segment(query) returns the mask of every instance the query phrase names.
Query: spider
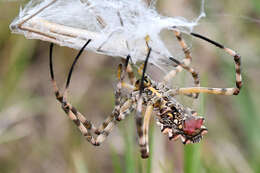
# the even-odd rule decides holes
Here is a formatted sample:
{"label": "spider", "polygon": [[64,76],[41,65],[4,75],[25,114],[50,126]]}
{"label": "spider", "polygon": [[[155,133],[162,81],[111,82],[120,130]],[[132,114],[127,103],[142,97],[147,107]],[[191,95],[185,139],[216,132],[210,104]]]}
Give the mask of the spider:
{"label": "spider", "polygon": [[[142,78],[136,80],[131,63],[129,63],[130,55],[127,56],[124,64],[119,64],[117,71],[118,82],[116,86],[115,95],[115,105],[112,112],[99,127],[95,127],[92,123],[67,101],[67,95],[71,77],[75,65],[84,49],[91,41],[89,39],[81,49],[74,60],[69,72],[64,92],[62,95],[55,82],[52,59],[53,43],[50,46],[50,74],[56,98],[61,104],[63,110],[76,125],[88,142],[95,146],[99,146],[106,138],[118,122],[135,110],[137,111],[135,117],[139,144],[142,158],[149,158],[148,132],[149,128],[149,122],[152,114],[154,111],[157,123],[160,127],[163,134],[167,135],[169,139],[177,140],[179,137],[184,144],[199,142],[203,136],[208,131],[204,125],[204,118],[198,115],[196,111],[181,104],[174,97],[182,94],[194,98],[198,98],[199,93],[205,93],[221,95],[238,95],[242,85],[241,66],[240,56],[234,51],[208,38],[196,33],[189,33],[193,36],[206,41],[222,49],[234,58],[236,79],[236,87],[230,88],[216,88],[200,87],[199,75],[190,65],[192,59],[190,51],[182,38],[180,31],[175,30],[174,33],[185,54],[185,58],[181,61],[171,57],[169,58],[174,64],[175,68],[164,77],[163,82],[154,82],[146,73],[149,56],[152,50],[148,43],[149,39],[146,39],[147,49],[147,55],[143,65],[139,67],[138,72]],[[172,89],[168,87],[166,83],[182,70],[187,70],[192,76],[194,80],[194,87],[178,88]],[[125,97],[122,94],[122,89],[126,89],[128,92]],[[129,82],[124,81],[127,74]]]}

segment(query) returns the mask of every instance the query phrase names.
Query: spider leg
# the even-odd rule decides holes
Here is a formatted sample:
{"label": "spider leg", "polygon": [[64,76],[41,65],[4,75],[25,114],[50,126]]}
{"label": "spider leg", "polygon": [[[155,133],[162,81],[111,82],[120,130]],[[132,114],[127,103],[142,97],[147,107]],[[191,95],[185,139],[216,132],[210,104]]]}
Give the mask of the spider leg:
{"label": "spider leg", "polygon": [[[116,118],[115,116],[114,118],[113,114],[107,118],[104,122],[99,128],[99,129],[96,130],[97,132],[98,133],[104,129],[107,125],[109,123],[115,118],[116,119],[118,119],[119,113],[120,115],[121,101],[121,93],[122,85],[124,84],[123,82],[125,75],[125,70],[123,72],[122,68],[122,64],[119,64],[117,71],[118,82],[116,87],[115,96],[115,110],[118,110]],[[129,61],[129,59],[131,57],[127,57],[125,65],[125,69]]]}
{"label": "spider leg", "polygon": [[[172,57],[168,58],[173,61],[177,64],[177,65],[175,69],[171,71],[165,76],[163,81],[166,83],[167,82],[171,79],[175,77],[177,73],[182,71],[184,69],[188,71],[192,76],[194,80],[194,84],[197,88],[198,87],[200,86],[200,82],[198,72],[196,72],[191,66],[190,68],[190,64],[192,60],[191,54],[189,49],[187,45],[183,39],[182,40],[181,32],[179,31],[174,31],[174,33],[176,37],[182,48],[185,55],[185,60],[184,58],[181,62],[176,59]],[[194,98],[198,98],[199,94],[200,93],[194,93],[190,95],[186,95]]]}
{"label": "spider leg", "polygon": [[[98,129],[93,126],[92,127],[93,131],[98,135],[102,134],[107,128],[109,125],[114,123],[115,126],[116,122],[114,121],[120,121],[120,120],[125,118],[126,115],[130,114],[133,110],[132,102],[130,99],[128,100],[121,106],[121,91],[122,87],[126,85],[123,81],[125,77],[125,73],[129,60],[130,57],[127,57],[125,64],[125,69],[123,72],[121,63],[118,67],[117,73],[118,79],[119,80],[116,88],[115,97],[115,108],[112,114],[106,118],[106,120],[100,125]],[[102,135],[97,138],[101,139],[98,141],[102,141],[104,140],[106,136],[104,135]]]}
{"label": "spider leg", "polygon": [[[50,62],[49,67],[50,65],[50,71],[51,79],[54,90],[55,95],[57,100],[62,104],[62,107],[65,112],[74,123],[76,124],[78,128],[85,137],[86,137],[87,141],[88,141],[94,145],[96,144],[95,141],[90,132],[91,127],[91,123],[87,124],[90,125],[85,127],[82,122],[81,122],[77,116],[79,112],[66,101],[66,97],[63,97],[65,96],[61,94],[57,86],[54,76],[53,66],[52,61],[52,55],[54,43],[51,43],[50,48],[50,53],[49,58],[50,56]],[[76,60],[77,60],[79,56],[90,41],[89,39],[88,41],[83,47],[80,51],[78,55],[76,57],[73,63],[75,66]],[[70,70],[70,71],[66,85],[66,87],[67,88],[68,88],[70,79],[72,72],[72,70]],[[66,91],[68,89],[66,89],[64,90]],[[73,68],[74,67],[70,68],[73,69]]]}
{"label": "spider leg", "polygon": [[130,84],[133,85],[136,80],[135,77],[131,64],[130,65],[129,61],[131,58],[131,57],[129,54],[126,59],[125,65],[126,71],[128,75],[129,81],[130,79]]}
{"label": "spider leg", "polygon": [[[167,78],[171,77],[169,78],[175,77],[172,75],[175,75],[183,69],[184,69],[191,73],[192,76],[194,80],[195,87],[199,87],[200,85],[199,74],[191,67],[187,65],[186,65],[182,62],[178,61],[178,60],[171,57],[169,59],[176,63],[177,65],[176,69],[171,71],[168,75],[164,76]],[[189,96],[196,99],[197,97],[198,99],[199,93],[193,93],[191,94],[186,94],[186,96]]]}
{"label": "spider leg", "polygon": [[143,74],[144,64],[143,62],[138,68],[138,70],[137,71],[139,75],[142,75]]}
{"label": "spider leg", "polygon": [[182,94],[202,93],[206,93],[220,95],[238,95],[242,86],[241,66],[241,56],[233,50],[222,45],[208,38],[196,33],[191,33],[192,36],[199,38],[210,43],[223,50],[234,58],[235,68],[236,83],[236,87],[230,88],[216,88],[202,87],[198,87],[180,88],[175,90],[174,89],[172,93]]}
{"label": "spider leg", "polygon": [[235,68],[236,87],[232,88],[215,88],[203,87],[199,87],[179,88],[171,91],[172,95],[181,94],[187,94],[206,93],[220,95],[238,95],[242,86],[241,66],[241,56],[233,50],[224,46],[223,45],[212,40],[206,37],[196,33],[189,33],[193,36],[208,42],[223,50],[234,58]]}
{"label": "spider leg", "polygon": [[145,153],[146,149],[142,150],[144,146],[143,145],[144,138],[143,127],[143,122],[144,120],[142,115],[142,111],[143,99],[142,95],[144,88],[144,83],[145,73],[149,57],[151,52],[151,48],[149,47],[148,46],[148,51],[146,59],[144,65],[141,81],[139,89],[139,96],[137,100],[136,111],[136,121],[137,131],[139,139],[139,144],[141,148],[141,154],[142,158],[147,158],[148,156],[146,152]]}
{"label": "spider leg", "polygon": [[[120,90],[123,87],[129,89],[129,90],[133,90],[134,89],[134,85],[133,87],[131,80],[135,81],[134,75],[130,64],[129,63],[130,57],[131,59],[130,55],[128,55],[125,61],[124,67],[124,71],[123,69],[123,65],[121,64],[119,64],[117,72],[117,77],[119,81],[118,86],[119,84]],[[131,84],[129,84],[125,82],[124,83],[125,73],[128,73],[128,76],[130,80]],[[129,67],[131,71],[128,71]],[[132,77],[134,78],[130,78],[130,76]]]}
{"label": "spider leg", "polygon": [[[182,38],[181,33],[180,31],[176,31],[175,29],[174,33],[182,48],[185,55],[185,59],[181,62],[183,63],[182,67],[189,72],[190,72],[194,80],[194,85],[195,87],[199,87],[200,85],[200,81],[198,72],[196,72],[191,66],[190,68],[190,64],[192,60],[192,58],[190,50],[185,42]],[[192,94],[191,97],[196,98],[194,99],[198,98],[199,94],[200,93],[195,93],[197,94]]]}
{"label": "spider leg", "polygon": [[[49,54],[50,60],[50,65],[49,63],[50,69],[51,81],[53,86],[55,95],[57,100],[61,103],[63,103],[63,100],[66,100],[66,97],[72,73],[72,72],[77,61],[79,57],[85,48],[89,43],[92,40],[88,40],[86,44],[82,47],[75,59],[71,67],[68,77],[64,93],[63,95],[60,93],[55,80],[54,77],[53,65],[52,60],[53,45],[54,46],[51,42],[50,49],[50,56]],[[83,124],[85,125],[87,129],[90,127],[90,122],[80,113],[78,113],[78,116],[81,121],[81,122],[85,122]],[[96,127],[91,127],[94,128]]]}
{"label": "spider leg", "polygon": [[[117,121],[115,119],[118,115],[119,110],[120,106],[116,105],[112,113],[102,125],[102,130],[98,131],[96,129],[92,124],[90,121],[86,120],[86,118],[71,105],[66,99],[66,94],[68,90],[69,85],[73,69],[79,57],[83,51],[84,49],[90,41],[89,39],[88,41],[82,48],[76,57],[71,67],[68,77],[65,90],[64,95],[60,94],[58,87],[54,78],[53,66],[52,62],[52,58],[53,44],[50,45],[50,69],[51,79],[56,97],[57,100],[61,103],[62,107],[62,108],[68,116],[76,125],[80,131],[87,140],[89,142],[95,146],[97,146],[101,144],[109,134],[115,125]],[[90,133],[93,129],[99,134],[95,137]]]}
{"label": "spider leg", "polygon": [[93,126],[91,122],[89,120],[88,126],[87,126],[82,123],[85,123],[81,121],[78,116],[79,113],[71,104],[67,102],[63,102],[62,105],[62,107],[65,112],[69,117],[76,125],[80,131],[87,140],[89,142],[93,145],[95,146],[99,146],[102,142],[103,143],[106,138],[110,133],[117,122],[116,120],[111,118],[117,116],[117,112],[116,108],[114,109],[112,113],[109,117],[110,121],[106,121],[103,125],[106,123],[106,127],[105,125],[102,131],[94,132],[98,134],[95,138],[91,133],[92,128],[93,130]]}
{"label": "spider leg", "polygon": [[182,48],[185,55],[185,60],[184,58],[183,62],[186,66],[190,65],[190,64],[192,60],[191,54],[190,50],[185,42],[182,38],[181,32],[176,30],[174,30],[174,33],[178,41]]}
{"label": "spider leg", "polygon": [[200,93],[205,93],[219,95],[238,95],[239,93],[239,89],[237,88],[218,88],[202,87],[188,87],[186,88],[180,88],[172,90],[171,91],[171,95],[185,94]]}
{"label": "spider leg", "polygon": [[148,104],[146,110],[144,117],[143,127],[142,125],[143,136],[139,137],[139,142],[142,158],[146,158],[149,157],[149,124],[151,116],[153,110],[153,106],[152,104]]}
{"label": "spider leg", "polygon": [[121,95],[121,85],[118,84],[117,87],[115,95],[116,99],[115,100],[115,110],[113,111],[117,111],[117,112],[113,114],[113,113],[100,125],[98,129],[95,129],[95,133],[98,134],[102,133],[102,132],[107,126],[107,125],[113,121],[122,121],[120,120],[125,119],[125,116],[130,114],[133,110],[133,101],[130,99],[126,100],[121,107],[121,99],[120,101]]}
{"label": "spider leg", "polygon": [[241,56],[233,50],[224,46],[223,45],[212,40],[206,37],[196,33],[189,33],[193,36],[208,42],[212,44],[221,49],[223,49],[226,53],[230,55],[234,58],[235,68],[236,84],[236,88],[228,89],[226,90],[233,90],[233,95],[235,95],[239,94],[241,87],[242,89],[242,84],[241,67]]}
{"label": "spider leg", "polygon": [[121,106],[120,110],[119,115],[116,119],[117,121],[121,121],[121,120],[125,119],[125,117],[131,113],[134,109],[135,104],[134,104],[132,99],[128,99],[128,100],[124,102],[125,103]]}
{"label": "spider leg", "polygon": [[114,122],[115,123],[122,120],[134,110],[134,104],[133,104],[131,99],[130,99],[125,102],[124,103],[120,108],[119,113],[113,114],[112,112],[111,116],[109,116],[99,128],[95,130],[95,133],[98,135],[102,133],[106,128],[108,125],[109,124]]}

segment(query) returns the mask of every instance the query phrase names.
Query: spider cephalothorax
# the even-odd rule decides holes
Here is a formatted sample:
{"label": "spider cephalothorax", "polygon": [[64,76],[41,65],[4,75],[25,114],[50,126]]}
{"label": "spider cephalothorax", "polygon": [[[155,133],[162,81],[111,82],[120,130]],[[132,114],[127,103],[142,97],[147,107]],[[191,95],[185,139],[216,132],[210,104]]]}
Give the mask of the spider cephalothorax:
{"label": "spider cephalothorax", "polygon": [[[189,34],[206,41],[220,48],[233,57],[235,62],[236,82],[236,87],[232,88],[216,88],[200,87],[200,83],[198,73],[190,66],[191,60],[191,54],[186,44],[182,39],[180,31],[174,31],[175,35],[181,46],[185,55],[185,57],[181,62],[174,58],[168,58],[176,64],[172,66],[176,67],[163,78],[163,82],[156,82],[149,78],[146,73],[146,69],[149,57],[152,50],[149,46],[147,38],[146,42],[148,51],[144,64],[137,72],[143,77],[137,80],[133,72],[131,64],[129,63],[130,55],[127,56],[124,67],[122,64],[119,65],[117,74],[118,80],[117,86],[115,92],[115,106],[112,112],[102,124],[98,127],[96,127],[89,121],[67,101],[67,93],[73,69],[79,57],[85,48],[90,42],[90,40],[84,45],[76,57],[71,67],[68,77],[64,94],[60,93],[55,81],[52,60],[52,55],[53,43],[50,47],[50,70],[51,78],[56,98],[61,104],[64,111],[75,124],[86,139],[89,142],[95,146],[99,146],[104,141],[118,121],[122,120],[128,115],[135,110],[136,114],[135,116],[137,131],[142,158],[147,158],[149,154],[148,132],[151,115],[156,115],[155,117],[163,133],[168,135],[170,139],[176,139],[181,138],[183,144],[199,142],[202,137],[208,131],[204,125],[204,118],[197,116],[197,112],[180,104],[176,99],[175,95],[185,95],[195,99],[198,98],[199,93],[203,93],[227,95],[237,95],[242,87],[242,81],[240,65],[241,65],[240,56],[234,51],[199,34],[191,33]],[[174,78],[176,74],[182,70],[186,70],[192,75],[194,82],[194,87],[179,88],[171,89],[166,84],[170,79]],[[129,92],[125,95],[122,94],[122,89],[125,89]],[[127,75],[129,79],[127,83],[124,79]]]}

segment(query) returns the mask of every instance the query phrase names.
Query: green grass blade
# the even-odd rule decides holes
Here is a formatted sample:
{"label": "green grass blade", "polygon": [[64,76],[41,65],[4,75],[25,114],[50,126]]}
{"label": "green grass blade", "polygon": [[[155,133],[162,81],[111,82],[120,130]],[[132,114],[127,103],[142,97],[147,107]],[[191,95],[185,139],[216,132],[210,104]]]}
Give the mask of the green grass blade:
{"label": "green grass blade", "polygon": [[152,123],[150,124],[149,133],[149,152],[150,150],[149,158],[147,160],[147,164],[146,173],[150,173],[152,172],[152,168],[153,152],[153,147],[154,131],[154,124]]}
{"label": "green grass blade", "polygon": [[88,173],[88,170],[87,165],[82,157],[82,155],[78,152],[77,152],[73,154],[73,161],[75,166],[76,172],[77,173]]}
{"label": "green grass blade", "polygon": [[29,64],[35,49],[35,45],[36,41],[35,40],[31,41],[27,41],[20,37],[16,39],[10,39],[11,42],[16,43],[13,46],[11,50],[12,51],[9,58],[10,60],[10,64],[8,70],[4,76],[3,79],[3,85],[1,89],[0,98],[0,110],[2,106],[3,108],[5,103],[9,97],[13,92],[15,90],[20,78],[28,65]]}
{"label": "green grass blade", "polygon": [[135,161],[136,156],[134,151],[136,150],[134,148],[137,146],[134,146],[134,136],[133,131],[134,133],[133,126],[134,128],[133,121],[134,121],[131,117],[126,123],[127,125],[121,129],[123,129],[124,140],[125,144],[125,173],[131,173],[135,172],[136,168]]}
{"label": "green grass blade", "polygon": [[117,154],[113,146],[111,146],[111,149],[110,149],[112,157],[112,162],[114,170],[114,173],[123,173],[123,170],[121,164],[119,155]]}

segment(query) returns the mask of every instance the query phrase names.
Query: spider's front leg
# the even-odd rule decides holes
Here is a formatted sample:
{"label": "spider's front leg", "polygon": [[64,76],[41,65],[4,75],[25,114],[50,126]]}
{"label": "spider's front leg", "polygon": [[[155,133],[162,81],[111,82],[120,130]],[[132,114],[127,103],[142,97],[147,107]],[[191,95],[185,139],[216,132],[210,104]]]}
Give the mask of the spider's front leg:
{"label": "spider's front leg", "polygon": [[236,88],[232,88],[234,89],[233,95],[235,95],[239,94],[240,90],[242,87],[242,83],[241,66],[241,56],[233,50],[219,43],[199,34],[195,33],[191,33],[191,35],[198,38],[208,42],[223,50],[228,54],[234,58],[235,68],[235,74],[236,84]]}
{"label": "spider's front leg", "polygon": [[192,36],[199,38],[210,43],[223,50],[234,58],[235,67],[235,71],[236,87],[230,88],[217,88],[201,87],[197,87],[181,88],[174,90],[171,91],[173,95],[180,94],[187,94],[200,93],[204,93],[220,95],[238,95],[242,86],[241,66],[241,56],[233,50],[224,46],[223,45],[212,40],[206,37],[196,33],[191,33]]}
{"label": "spider's front leg", "polygon": [[[79,113],[71,104],[67,102],[66,98],[67,92],[69,85],[71,76],[74,66],[76,63],[79,57],[83,51],[86,46],[88,45],[91,40],[88,40],[88,41],[82,48],[76,57],[73,63],[69,73],[64,94],[61,94],[58,87],[57,86],[54,76],[53,66],[52,59],[52,55],[54,43],[51,43],[50,48],[50,56],[49,54],[50,60],[50,70],[51,80],[53,85],[54,91],[56,98],[61,104],[62,108],[68,116],[76,125],[80,131],[91,144],[96,145],[97,145],[96,141],[92,135],[91,135],[90,131],[92,127],[92,124],[88,121],[85,120],[83,123],[82,119],[84,116]],[[81,118],[81,119],[79,118],[80,116]]]}

